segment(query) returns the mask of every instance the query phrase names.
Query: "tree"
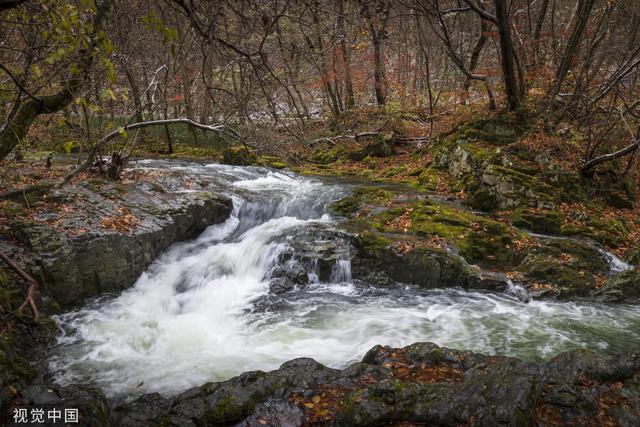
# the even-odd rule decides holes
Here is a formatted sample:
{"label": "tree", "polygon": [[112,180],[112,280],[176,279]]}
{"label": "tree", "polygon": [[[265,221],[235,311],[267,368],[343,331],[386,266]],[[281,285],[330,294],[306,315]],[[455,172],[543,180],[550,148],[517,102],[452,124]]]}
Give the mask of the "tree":
{"label": "tree", "polygon": [[[22,97],[18,97],[16,101],[19,105],[12,114],[0,128],[0,159],[4,158],[26,137],[33,122],[39,115],[54,113],[59,111],[71,104],[80,91],[90,74],[92,66],[101,46],[105,41],[104,28],[113,10],[113,0],[100,0],[97,5],[89,34],[85,43],[80,43],[77,49],[70,56],[66,73],[68,77],[59,83],[61,87],[56,93],[45,95],[34,95],[20,84],[16,78],[15,82],[18,88],[28,99],[23,102]],[[6,68],[4,72],[10,72]]]}

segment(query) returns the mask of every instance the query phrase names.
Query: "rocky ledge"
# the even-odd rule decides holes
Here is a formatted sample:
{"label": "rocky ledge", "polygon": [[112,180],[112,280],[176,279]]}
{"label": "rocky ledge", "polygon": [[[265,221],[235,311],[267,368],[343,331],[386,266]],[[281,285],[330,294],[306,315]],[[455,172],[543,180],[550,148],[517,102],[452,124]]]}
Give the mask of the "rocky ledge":
{"label": "rocky ledge", "polygon": [[[76,305],[88,298],[108,292],[118,292],[130,287],[154,259],[174,243],[192,238],[210,225],[222,222],[229,217],[232,207],[231,199],[202,188],[192,191],[188,174],[176,172],[152,172],[128,171],[134,175],[122,182],[115,182],[104,179],[91,179],[67,186],[47,196],[46,201],[33,208],[29,216],[22,215],[18,207],[8,219],[15,245],[8,246],[4,251],[20,261],[42,284],[41,292],[49,305],[45,311],[49,313],[56,312],[65,307]],[[175,188],[191,190],[181,192]]]}
{"label": "rocky ledge", "polygon": [[275,426],[336,425],[344,426],[408,425],[475,426],[591,425],[634,426],[640,418],[640,354],[606,358],[585,350],[562,353],[546,364],[528,363],[512,357],[489,356],[443,348],[431,343],[417,343],[403,348],[373,347],[362,360],[341,370],[329,368],[311,359],[303,358],[287,362],[273,372],[248,372],[224,382],[210,383],[186,391],[175,397],[165,398],[157,394],[145,395],[132,402],[113,408],[98,390],[73,386],[57,389],[34,386],[25,391],[23,404],[75,407],[81,410],[81,421],[88,425],[165,426],[235,425],[248,426],[264,425]]}

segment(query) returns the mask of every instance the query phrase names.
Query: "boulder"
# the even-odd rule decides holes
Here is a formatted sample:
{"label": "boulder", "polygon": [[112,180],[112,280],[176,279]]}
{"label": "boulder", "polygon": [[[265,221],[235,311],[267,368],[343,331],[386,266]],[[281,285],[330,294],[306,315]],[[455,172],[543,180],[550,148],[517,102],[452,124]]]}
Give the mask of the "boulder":
{"label": "boulder", "polygon": [[300,426],[304,425],[351,426],[422,424],[447,426],[468,425],[583,425],[585,419],[608,425],[636,425],[640,417],[640,355],[605,357],[583,350],[562,353],[547,363],[526,362],[512,357],[492,356],[443,348],[431,343],[416,343],[403,348],[376,345],[360,361],[340,370],[330,369],[310,359],[303,358],[284,363],[279,369],[271,372],[248,372],[223,382],[205,384],[168,399],[153,393],[116,407],[110,406],[99,393],[89,388],[73,386],[61,389],[57,387],[36,389],[26,394],[25,403],[59,401],[70,407],[80,407],[81,419],[113,425],[143,426],[150,425],[181,426],[238,424],[242,426],[265,425]]}

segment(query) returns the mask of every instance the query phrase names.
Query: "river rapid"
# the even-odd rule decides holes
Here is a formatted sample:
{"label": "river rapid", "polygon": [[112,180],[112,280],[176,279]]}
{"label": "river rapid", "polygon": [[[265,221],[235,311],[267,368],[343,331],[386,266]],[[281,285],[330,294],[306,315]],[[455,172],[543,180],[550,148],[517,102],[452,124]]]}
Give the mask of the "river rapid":
{"label": "river rapid", "polygon": [[[307,229],[320,230],[324,239],[340,228],[340,218],[332,217],[327,206],[350,192],[350,186],[263,168],[148,160],[132,163],[131,169],[148,170],[171,168],[183,172],[206,184],[206,188],[232,197],[235,210],[225,223],[209,227],[196,240],[176,244],[149,267],[130,289],[119,295],[100,297],[78,310],[56,317],[61,333],[49,356],[49,367],[59,385],[81,383],[97,385],[111,398],[129,398],[153,391],[169,396],[205,382],[223,380],[250,370],[270,370],[295,357],[311,357],[328,366],[342,367],[361,358],[376,343],[399,347],[423,340],[451,348],[466,349],[489,354],[511,355],[530,361],[546,360],[565,350],[587,348],[611,355],[640,348],[640,310],[637,306],[528,300],[511,293],[466,292],[458,289],[425,290],[406,284],[381,289],[351,278],[349,242],[338,237],[325,243],[341,247],[330,280],[319,281],[315,262],[304,263],[309,284],[278,293],[273,288],[299,239],[310,239]],[[175,191],[193,191],[176,187]]]}

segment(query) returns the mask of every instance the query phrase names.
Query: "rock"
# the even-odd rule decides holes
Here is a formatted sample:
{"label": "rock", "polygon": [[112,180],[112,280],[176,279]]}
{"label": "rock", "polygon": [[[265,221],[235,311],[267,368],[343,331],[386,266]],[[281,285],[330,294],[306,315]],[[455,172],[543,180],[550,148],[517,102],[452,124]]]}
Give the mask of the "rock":
{"label": "rock", "polygon": [[252,165],[256,163],[258,159],[256,154],[248,148],[244,146],[235,146],[225,149],[222,154],[223,156],[223,162],[224,164],[240,166],[247,166]]}
{"label": "rock", "polygon": [[12,228],[17,238],[34,253],[33,263],[28,267],[35,277],[41,277],[44,283],[43,290],[60,305],[69,306],[81,303],[85,299],[107,292],[118,292],[131,286],[152,261],[173,243],[194,237],[208,226],[227,220],[232,208],[230,199],[213,193],[205,192],[173,193],[165,190],[161,193],[143,188],[143,184],[135,185],[121,191],[116,184],[109,184],[108,188],[99,190],[82,186],[68,186],[65,191],[76,194],[75,209],[86,211],[82,216],[70,216],[58,221],[57,225],[49,222],[13,221]]}
{"label": "rock", "polygon": [[38,255],[37,277],[42,275],[47,293],[63,306],[78,304],[88,298],[107,292],[117,292],[130,287],[155,258],[173,243],[194,237],[208,226],[224,221],[231,213],[231,200],[212,193],[185,193],[178,203],[141,209],[137,212],[140,224],[127,231],[108,230],[96,228],[79,235],[64,233],[45,224],[13,223],[22,242]]}
{"label": "rock", "polygon": [[460,258],[443,249],[425,247],[415,248],[406,252],[399,252],[393,248],[393,241],[380,236],[376,233],[368,232],[356,236],[355,241],[356,253],[352,261],[352,273],[354,278],[380,286],[385,286],[397,282],[412,284],[428,289],[450,287],[475,288],[480,282],[479,272],[464,264]]}
{"label": "rock", "polygon": [[440,347],[431,343],[416,343],[403,348],[375,346],[360,361],[341,370],[330,369],[309,358],[293,359],[272,372],[252,371],[225,381],[196,387],[170,398],[149,394],[114,408],[99,392],[88,387],[34,387],[26,394],[29,403],[50,402],[80,409],[81,421],[88,425],[167,426],[223,425],[252,426],[256,425],[293,426],[311,425],[354,426],[416,424],[451,426],[464,425],[582,425],[586,419],[609,425],[636,425],[640,419],[640,354],[604,358],[590,351],[580,350],[562,353],[546,364],[528,363],[512,357],[490,356]]}
{"label": "rock", "polygon": [[252,414],[237,426],[240,427],[250,427],[262,425],[277,427],[301,426],[303,423],[304,412],[300,407],[282,399],[269,399],[257,405]]}
{"label": "rock", "polygon": [[636,270],[630,270],[611,276],[603,288],[595,292],[594,295],[603,297],[606,301],[619,302],[640,299],[640,273]]}
{"label": "rock", "polygon": [[596,275],[608,275],[609,267],[608,262],[601,252],[589,244],[577,240],[557,239],[544,239],[540,245],[528,249],[526,255],[516,270],[524,274],[526,280],[534,282],[542,282],[552,285],[554,289],[553,294],[564,299],[589,296],[596,287]]}

